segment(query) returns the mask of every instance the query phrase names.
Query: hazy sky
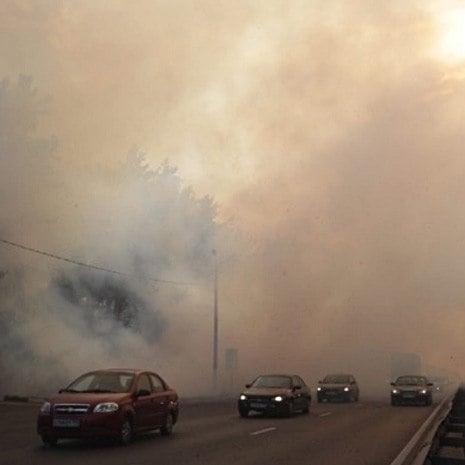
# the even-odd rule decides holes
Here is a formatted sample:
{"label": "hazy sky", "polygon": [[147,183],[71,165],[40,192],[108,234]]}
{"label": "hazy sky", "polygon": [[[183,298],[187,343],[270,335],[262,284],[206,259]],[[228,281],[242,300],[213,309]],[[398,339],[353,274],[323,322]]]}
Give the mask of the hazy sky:
{"label": "hazy sky", "polygon": [[423,73],[428,74],[423,97],[432,99],[447,71],[442,64],[429,62],[440,35],[434,22],[440,19],[437,2],[317,1],[138,1],[133,4],[120,0],[82,0],[75,2],[62,0],[8,1],[1,4],[0,76],[14,78],[20,73],[32,76],[39,91],[53,97],[53,104],[42,129],[59,137],[60,155],[74,163],[98,160],[107,164],[122,158],[131,147],[136,146],[149,153],[154,166],[167,157],[176,163],[187,182],[221,200],[233,215],[236,207],[229,208],[231,198],[243,190],[286,175],[293,177],[300,166],[321,157],[347,135],[352,134],[373,117],[377,101],[405,86],[413,86]]}
{"label": "hazy sky", "polygon": [[[265,0],[259,1],[83,0],[0,1],[0,76],[15,81],[19,74],[31,75],[39,93],[52,99],[37,134],[57,137],[56,155],[78,170],[116,166],[134,146],[146,153],[148,163],[155,168],[166,159],[178,167],[181,178],[200,195],[212,195],[218,202],[219,219],[227,219],[251,240],[254,257],[224,288],[224,303],[230,310],[225,313],[225,344],[236,345],[245,332],[235,325],[234,295],[241,295],[243,313],[256,328],[259,314],[267,309],[267,323],[257,327],[257,337],[275,337],[281,330],[303,338],[325,336],[346,345],[357,339],[356,351],[363,352],[376,339],[383,348],[419,351],[436,364],[464,364],[465,350],[456,348],[464,325],[465,219],[463,214],[465,161],[463,150],[465,82],[465,1],[407,1]],[[444,340],[440,352],[423,341]]]}

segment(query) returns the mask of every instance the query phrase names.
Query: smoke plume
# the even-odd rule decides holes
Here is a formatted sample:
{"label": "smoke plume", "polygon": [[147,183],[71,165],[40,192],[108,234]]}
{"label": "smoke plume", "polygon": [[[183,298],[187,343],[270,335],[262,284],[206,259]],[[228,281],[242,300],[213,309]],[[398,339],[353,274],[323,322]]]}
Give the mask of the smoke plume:
{"label": "smoke plume", "polygon": [[[421,355],[426,374],[444,371],[461,375],[465,353],[460,347],[465,299],[461,278],[465,270],[462,254],[465,225],[462,212],[465,164],[462,153],[464,81],[463,60],[450,63],[435,54],[441,9],[456,5],[453,1],[404,2],[270,1],[138,2],[136,7],[122,2],[50,2],[8,1],[0,6],[1,29],[0,96],[0,238],[69,259],[68,263],[4,245],[0,247],[1,367],[11,367],[2,390],[15,389],[26,376],[43,391],[93,365],[150,365],[189,393],[208,392],[211,382],[214,248],[218,258],[220,329],[220,365],[222,389],[233,391],[259,371],[297,372],[312,383],[329,371],[351,371],[365,383],[384,389],[389,375],[389,353],[402,351]],[[237,369],[226,369],[224,349],[237,349]],[[106,269],[101,271],[74,262]]]}

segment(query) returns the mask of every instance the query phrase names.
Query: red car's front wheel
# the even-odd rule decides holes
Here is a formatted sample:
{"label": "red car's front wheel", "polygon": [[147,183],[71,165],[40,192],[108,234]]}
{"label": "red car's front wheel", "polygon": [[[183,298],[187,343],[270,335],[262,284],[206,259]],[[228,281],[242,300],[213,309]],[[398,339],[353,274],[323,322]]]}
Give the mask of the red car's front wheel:
{"label": "red car's front wheel", "polygon": [[124,446],[129,444],[132,441],[133,437],[133,425],[131,419],[127,415],[124,419],[120,429],[119,440],[120,444]]}

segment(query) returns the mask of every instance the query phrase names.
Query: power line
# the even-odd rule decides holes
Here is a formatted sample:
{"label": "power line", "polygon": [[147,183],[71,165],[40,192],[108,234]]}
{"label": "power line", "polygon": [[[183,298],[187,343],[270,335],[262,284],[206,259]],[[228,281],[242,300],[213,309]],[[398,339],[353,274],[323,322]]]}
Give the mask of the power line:
{"label": "power line", "polygon": [[[17,248],[40,255],[57,260],[73,264],[79,266],[95,270],[127,277],[134,277],[134,275],[127,273],[95,265],[89,264],[75,260],[55,254],[30,247],[4,239],[0,238],[0,242],[9,246]],[[147,279],[154,282],[166,284],[181,285],[198,285],[201,283],[195,282],[188,282],[169,280],[165,280],[153,278],[148,277]]]}

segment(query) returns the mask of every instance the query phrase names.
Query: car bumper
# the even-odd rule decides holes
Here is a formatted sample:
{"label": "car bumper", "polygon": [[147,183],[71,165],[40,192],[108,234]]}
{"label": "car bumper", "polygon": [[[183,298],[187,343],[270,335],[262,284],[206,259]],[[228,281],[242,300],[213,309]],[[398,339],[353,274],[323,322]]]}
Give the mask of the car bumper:
{"label": "car bumper", "polygon": [[283,414],[289,412],[289,401],[284,400],[280,402],[275,401],[271,400],[262,400],[264,399],[256,400],[251,399],[249,400],[238,400],[238,407],[239,411],[243,410],[250,411],[254,411],[272,415],[273,414]]}
{"label": "car bumper", "polygon": [[37,431],[39,435],[54,438],[85,438],[94,437],[115,436],[119,434],[123,418],[119,411],[118,413],[108,413],[90,414],[82,416],[67,417],[63,416],[39,415],[37,423]]}
{"label": "car bumper", "polygon": [[432,394],[430,393],[403,393],[401,392],[396,394],[391,394],[391,401],[399,403],[423,403],[431,398]]}
{"label": "car bumper", "polygon": [[322,391],[324,390],[317,392],[318,399],[323,400],[344,400],[349,398],[351,394],[350,391],[342,391],[344,390],[336,391]]}

